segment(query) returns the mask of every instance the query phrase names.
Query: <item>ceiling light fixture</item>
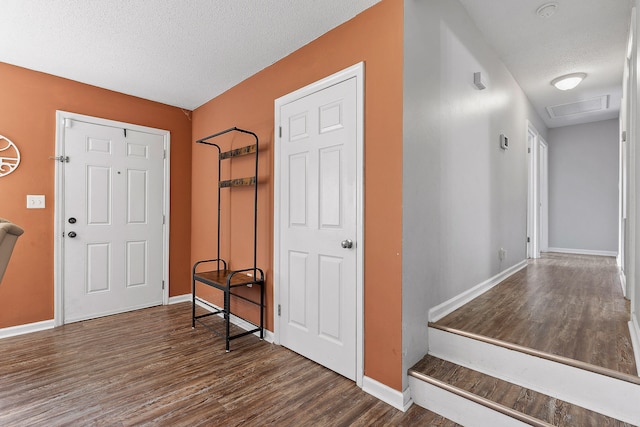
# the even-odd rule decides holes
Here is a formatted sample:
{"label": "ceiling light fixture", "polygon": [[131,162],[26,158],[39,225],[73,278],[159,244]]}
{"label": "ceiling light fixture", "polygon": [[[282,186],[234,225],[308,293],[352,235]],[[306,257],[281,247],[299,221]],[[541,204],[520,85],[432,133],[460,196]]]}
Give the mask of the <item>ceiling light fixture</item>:
{"label": "ceiling light fixture", "polygon": [[548,18],[555,14],[558,8],[558,3],[556,2],[550,2],[542,5],[536,10],[536,14],[541,17],[544,18]]}
{"label": "ceiling light fixture", "polygon": [[574,73],[561,76],[552,80],[550,83],[558,89],[563,91],[573,89],[587,76],[586,73]]}

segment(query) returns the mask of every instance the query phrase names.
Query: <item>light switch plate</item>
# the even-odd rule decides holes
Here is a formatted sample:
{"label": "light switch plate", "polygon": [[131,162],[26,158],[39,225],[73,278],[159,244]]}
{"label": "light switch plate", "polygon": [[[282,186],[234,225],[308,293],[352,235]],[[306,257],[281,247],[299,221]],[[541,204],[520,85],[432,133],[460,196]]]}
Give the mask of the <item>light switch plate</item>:
{"label": "light switch plate", "polygon": [[44,209],[45,207],[45,196],[43,195],[27,195],[27,208],[30,209]]}

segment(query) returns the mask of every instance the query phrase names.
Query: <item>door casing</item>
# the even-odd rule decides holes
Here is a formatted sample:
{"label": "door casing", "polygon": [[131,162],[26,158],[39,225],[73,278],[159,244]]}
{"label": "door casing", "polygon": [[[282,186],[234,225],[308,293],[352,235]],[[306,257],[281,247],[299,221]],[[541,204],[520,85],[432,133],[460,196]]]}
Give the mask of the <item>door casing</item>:
{"label": "door casing", "polygon": [[[543,196],[548,198],[548,190],[542,194],[541,188],[541,173],[548,173],[548,165],[540,165],[540,157],[541,144],[544,144],[544,150],[548,147],[546,141],[543,141],[539,133],[531,122],[527,120],[526,133],[527,148],[528,192],[527,217],[527,237],[526,248],[527,258],[540,258],[541,249],[548,249],[548,204],[544,200],[541,208],[546,211],[542,214],[540,204]],[[548,149],[547,151],[543,161],[548,162]],[[548,187],[548,176],[542,180]],[[546,242],[547,248],[540,248]],[[542,232],[547,234],[543,237]],[[545,220],[545,224],[540,223]]]}
{"label": "door casing", "polygon": [[64,203],[64,163],[59,160],[64,158],[64,130],[67,120],[81,121],[98,125],[117,127],[163,136],[165,150],[163,188],[163,211],[164,216],[163,233],[163,266],[162,279],[164,283],[163,296],[163,304],[167,305],[169,297],[169,247],[170,201],[169,197],[170,191],[170,131],[116,121],[69,112],[56,110],[56,136],[55,149],[56,157],[54,186],[55,190],[54,205],[54,326],[61,326],[64,322],[63,294],[64,290],[63,276],[64,256],[64,239],[62,235],[65,226],[63,209]]}
{"label": "door casing", "polygon": [[[364,372],[364,239],[364,63],[361,62],[275,100],[274,155],[274,248],[273,256],[274,298],[274,308],[280,304],[280,282],[281,278],[280,267],[280,187],[283,182],[280,172],[280,147],[279,143],[280,107],[303,97],[354,77],[356,78],[357,93],[356,100],[357,129],[356,144],[356,222],[356,240],[357,244],[356,263],[356,384],[362,388]],[[278,309],[274,309],[274,343],[280,344]]]}
{"label": "door casing", "polygon": [[539,207],[539,223],[539,252],[548,252],[548,214],[549,216],[548,203],[549,198],[548,195],[548,145],[544,139],[539,135],[538,145],[539,155]]}

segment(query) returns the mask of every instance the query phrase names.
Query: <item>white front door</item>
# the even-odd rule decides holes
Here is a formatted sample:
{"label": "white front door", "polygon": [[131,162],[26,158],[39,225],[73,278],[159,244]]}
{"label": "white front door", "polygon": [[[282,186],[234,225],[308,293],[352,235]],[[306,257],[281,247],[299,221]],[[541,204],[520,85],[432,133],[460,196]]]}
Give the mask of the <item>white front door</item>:
{"label": "white front door", "polygon": [[353,380],[357,377],[357,253],[361,250],[357,237],[358,224],[357,159],[357,79],[353,77],[339,83],[280,105],[278,114],[281,130],[277,152],[279,168],[277,229],[279,245],[276,270],[279,281],[280,316],[279,321],[279,338],[282,345]]}
{"label": "white front door", "polygon": [[64,128],[63,151],[68,160],[64,163],[63,216],[64,223],[63,266],[63,291],[64,323],[72,322],[162,304],[163,300],[163,247],[164,137],[160,135],[67,119]]}

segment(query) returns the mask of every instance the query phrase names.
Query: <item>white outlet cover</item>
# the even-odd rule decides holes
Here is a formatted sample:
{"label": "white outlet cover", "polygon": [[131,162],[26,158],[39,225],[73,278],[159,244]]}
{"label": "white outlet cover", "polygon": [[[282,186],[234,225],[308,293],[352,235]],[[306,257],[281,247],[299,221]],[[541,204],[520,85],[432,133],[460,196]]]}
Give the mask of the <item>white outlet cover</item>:
{"label": "white outlet cover", "polygon": [[44,209],[45,207],[45,196],[43,195],[27,195],[27,208],[30,209]]}

